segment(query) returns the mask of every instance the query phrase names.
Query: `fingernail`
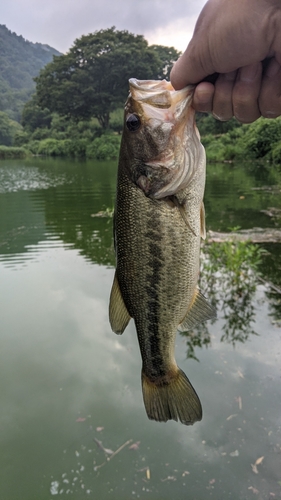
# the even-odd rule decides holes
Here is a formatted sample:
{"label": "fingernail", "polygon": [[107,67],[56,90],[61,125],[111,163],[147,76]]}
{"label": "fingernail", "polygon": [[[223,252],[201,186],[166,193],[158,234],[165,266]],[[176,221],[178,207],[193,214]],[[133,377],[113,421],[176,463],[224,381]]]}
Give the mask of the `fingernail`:
{"label": "fingernail", "polygon": [[280,69],[280,66],[278,62],[274,59],[272,59],[272,60],[269,64],[266,70],[266,76],[271,77],[277,76],[276,75]]}
{"label": "fingernail", "polygon": [[257,75],[260,68],[260,64],[255,63],[241,68],[239,72],[239,77],[240,81],[249,82],[250,82],[254,81]]}

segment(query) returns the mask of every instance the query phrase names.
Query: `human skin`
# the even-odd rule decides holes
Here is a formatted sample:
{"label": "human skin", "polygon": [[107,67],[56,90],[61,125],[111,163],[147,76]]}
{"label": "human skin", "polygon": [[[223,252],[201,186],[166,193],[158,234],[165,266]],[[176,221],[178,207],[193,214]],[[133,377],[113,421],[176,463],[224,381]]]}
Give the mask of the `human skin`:
{"label": "human skin", "polygon": [[[171,82],[175,89],[180,89],[189,84],[197,84],[194,95],[193,106],[197,111],[212,112],[215,117],[221,120],[227,120],[234,116],[242,123],[250,123],[262,116],[269,118],[274,118],[281,115],[281,0],[209,0],[204,7],[199,16],[193,36],[186,50],[174,66],[171,73]],[[214,83],[203,81],[208,77],[215,74]]]}

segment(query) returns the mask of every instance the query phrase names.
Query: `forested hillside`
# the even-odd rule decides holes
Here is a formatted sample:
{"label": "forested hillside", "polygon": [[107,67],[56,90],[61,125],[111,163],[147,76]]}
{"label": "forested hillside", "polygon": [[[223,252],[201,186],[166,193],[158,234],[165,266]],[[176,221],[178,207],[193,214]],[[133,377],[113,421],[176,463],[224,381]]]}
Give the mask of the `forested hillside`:
{"label": "forested hillside", "polygon": [[11,32],[5,25],[0,25],[0,111],[4,111],[11,119],[19,121],[24,103],[29,100],[31,95],[35,88],[35,84],[32,78],[38,75],[41,68],[51,61],[54,55],[61,55],[58,51],[50,46],[37,43],[33,43],[26,40],[23,37]]}

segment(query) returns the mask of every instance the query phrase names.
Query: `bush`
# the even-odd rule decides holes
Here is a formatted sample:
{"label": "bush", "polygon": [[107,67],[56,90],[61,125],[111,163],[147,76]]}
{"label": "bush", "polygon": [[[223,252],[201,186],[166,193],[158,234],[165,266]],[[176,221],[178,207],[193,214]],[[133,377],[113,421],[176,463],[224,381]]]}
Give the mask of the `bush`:
{"label": "bush", "polygon": [[19,147],[14,147],[0,146],[0,159],[6,159],[21,158],[25,158],[27,155],[28,157],[28,151],[23,148]]}
{"label": "bush", "polygon": [[89,143],[86,138],[82,138],[80,139],[66,139],[63,141],[64,154],[65,156],[69,156],[81,158],[86,156],[86,151]]}
{"label": "bush", "polygon": [[263,158],[272,159],[271,152],[274,148],[275,144],[280,141],[281,133],[281,117],[273,120],[261,118],[250,125],[245,132],[244,136],[241,137],[240,144],[244,150],[246,156],[254,158]]}
{"label": "bush", "polygon": [[55,139],[49,138],[39,141],[37,152],[37,154],[41,155],[52,156],[64,156],[65,154],[64,141],[60,141]]}
{"label": "bush", "polygon": [[278,142],[273,148],[271,154],[273,163],[277,165],[281,168],[281,142]]}
{"label": "bush", "polygon": [[95,139],[94,139],[93,143],[87,147],[86,154],[87,158],[93,158],[101,160],[106,160],[115,159],[119,156],[120,140],[120,136],[112,135],[107,135],[107,134]]}
{"label": "bush", "polygon": [[0,144],[3,145],[8,146],[12,146],[14,142],[14,138],[16,134],[22,130],[22,128],[20,124],[10,119],[7,114],[1,111],[0,112]]}

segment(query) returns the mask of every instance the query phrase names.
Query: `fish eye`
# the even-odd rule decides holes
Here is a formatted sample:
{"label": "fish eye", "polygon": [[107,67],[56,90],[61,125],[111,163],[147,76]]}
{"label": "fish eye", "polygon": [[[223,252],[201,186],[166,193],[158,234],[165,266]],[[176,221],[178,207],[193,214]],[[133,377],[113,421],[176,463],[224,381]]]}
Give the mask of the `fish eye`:
{"label": "fish eye", "polygon": [[130,114],[127,118],[126,120],[126,124],[129,131],[132,132],[136,131],[140,128],[141,124],[141,121],[138,115],[134,114]]}

